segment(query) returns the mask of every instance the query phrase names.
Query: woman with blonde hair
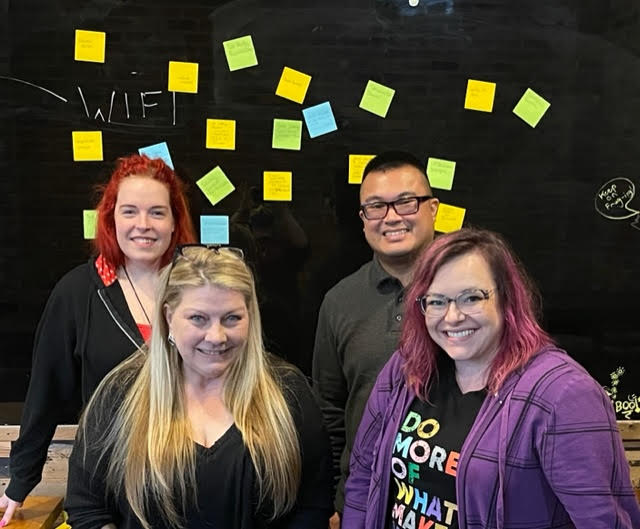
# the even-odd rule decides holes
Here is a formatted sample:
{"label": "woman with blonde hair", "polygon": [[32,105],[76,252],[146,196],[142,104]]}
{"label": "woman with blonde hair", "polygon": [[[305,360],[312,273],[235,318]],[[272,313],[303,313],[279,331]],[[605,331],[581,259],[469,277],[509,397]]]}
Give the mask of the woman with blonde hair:
{"label": "woman with blonde hair", "polygon": [[169,527],[237,529],[266,528],[326,528],[331,511],[330,457],[327,437],[318,408],[304,377],[295,368],[277,361],[265,352],[253,277],[239,249],[190,245],[177,248],[173,263],[162,274],[150,346],[119,365],[102,381],[83,416],[70,462],[66,506],[74,529],[113,527],[120,529]]}

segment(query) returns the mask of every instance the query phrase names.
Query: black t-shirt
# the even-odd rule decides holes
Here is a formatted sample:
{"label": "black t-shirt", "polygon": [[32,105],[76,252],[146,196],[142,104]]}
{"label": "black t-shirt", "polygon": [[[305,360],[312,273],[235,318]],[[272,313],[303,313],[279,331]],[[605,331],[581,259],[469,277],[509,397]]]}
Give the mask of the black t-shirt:
{"label": "black t-shirt", "polygon": [[456,476],[459,453],[486,395],[486,390],[470,392],[463,395],[456,382],[453,362],[443,359],[439,364],[440,381],[435,382],[430,392],[430,403],[415,398],[401,423],[393,448],[392,456],[388,527],[392,529],[458,529],[456,489]]}

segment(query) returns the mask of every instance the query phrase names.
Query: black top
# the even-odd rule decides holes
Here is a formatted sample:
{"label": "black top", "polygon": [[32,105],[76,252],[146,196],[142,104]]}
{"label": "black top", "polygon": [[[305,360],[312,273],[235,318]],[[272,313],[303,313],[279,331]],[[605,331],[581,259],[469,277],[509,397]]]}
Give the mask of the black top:
{"label": "black top", "polygon": [[461,449],[486,395],[486,390],[475,391],[462,394],[456,381],[453,363],[445,358],[439,362],[439,381],[434,384],[430,392],[430,403],[415,398],[400,426],[393,449],[389,501],[389,529],[408,527],[431,527],[430,522],[435,527],[458,529],[456,486],[457,465]]}
{"label": "black top", "polygon": [[81,407],[88,401],[97,386],[107,373],[144,343],[143,339],[129,310],[118,280],[106,288],[98,274],[93,257],[88,263],[79,266],[67,273],[55,286],[45,307],[35,335],[30,385],[24,405],[19,438],[12,446],[10,457],[10,483],[6,490],[7,496],[16,501],[22,501],[40,481],[49,446],[57,425],[63,422],[77,422]]}
{"label": "black top", "polygon": [[[185,527],[192,529],[294,529],[326,529],[332,510],[329,440],[319,410],[306,381],[300,373],[287,370],[284,378],[285,392],[299,436],[302,453],[302,479],[296,506],[289,514],[272,522],[267,521],[268,503],[257,509],[256,472],[239,430],[233,425],[209,449],[196,444],[196,488],[184,513]],[[65,507],[70,517],[70,523],[74,529],[98,529],[109,523],[114,523],[120,529],[137,529],[142,527],[123,495],[115,498],[110,494],[105,502],[105,483],[106,463],[103,459],[98,465],[95,443],[96,437],[106,425],[96,424],[89,431],[87,457],[83,462],[83,443],[75,445],[70,458],[67,494]],[[148,518],[154,528],[162,529],[171,527],[163,522],[158,509],[152,503]],[[90,426],[95,413],[89,419]]]}
{"label": "black top", "polygon": [[334,471],[338,478],[335,505],[337,511],[342,511],[344,503],[344,484],[348,475],[350,455],[357,430],[369,395],[379,373],[395,350],[400,336],[404,306],[402,285],[398,279],[389,275],[375,258],[333,287],[325,296],[319,313],[313,357],[313,374],[314,384],[320,394],[323,416],[331,437]]}

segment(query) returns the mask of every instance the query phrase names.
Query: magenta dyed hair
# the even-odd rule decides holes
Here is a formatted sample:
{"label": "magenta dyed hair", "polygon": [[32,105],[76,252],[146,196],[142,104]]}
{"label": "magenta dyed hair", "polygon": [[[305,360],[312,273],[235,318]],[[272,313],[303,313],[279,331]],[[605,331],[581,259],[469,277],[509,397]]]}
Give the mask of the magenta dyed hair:
{"label": "magenta dyed hair", "polygon": [[406,296],[405,318],[400,343],[401,353],[405,359],[404,370],[407,381],[417,395],[426,400],[433,377],[437,375],[437,358],[441,351],[439,347],[431,338],[426,328],[424,316],[415,300],[426,293],[439,269],[455,258],[468,253],[477,253],[484,257],[490,268],[496,287],[498,301],[504,320],[498,351],[489,369],[487,387],[492,394],[499,388],[509,374],[525,365],[536,352],[546,345],[553,343],[552,339],[540,326],[537,319],[540,303],[538,292],[518,259],[513,253],[504,239],[496,233],[485,230],[466,228],[439,237],[427,248],[419,260]]}

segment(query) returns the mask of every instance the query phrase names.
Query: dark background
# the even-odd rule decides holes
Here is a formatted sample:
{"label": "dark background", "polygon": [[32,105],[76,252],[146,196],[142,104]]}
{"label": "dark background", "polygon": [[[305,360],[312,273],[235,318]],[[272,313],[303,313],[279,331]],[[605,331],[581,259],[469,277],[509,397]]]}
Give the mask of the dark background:
{"label": "dark background", "polygon": [[[95,206],[94,185],[105,181],[116,157],[160,141],[167,141],[177,170],[191,185],[190,195],[195,222],[201,214],[228,214],[245,223],[232,228],[232,242],[252,249],[257,262],[267,336],[273,348],[308,370],[317,312],[324,291],[370,257],[357,216],[357,186],[347,184],[347,154],[398,149],[458,161],[453,191],[435,191],[443,202],[467,208],[466,223],[498,230],[509,239],[541,288],[545,303],[545,327],[604,385],[610,386],[610,373],[623,366],[616,396],[631,412],[618,418],[640,419],[640,407],[630,405],[640,393],[639,369],[640,231],[628,220],[607,220],[594,209],[595,194],[606,181],[624,176],[640,187],[638,166],[640,145],[640,3],[636,0],[423,0],[413,9],[406,0],[247,1],[0,0],[0,402],[20,402],[26,393],[34,329],[51,288],[64,273],[87,258],[91,248],[82,237],[82,209]],[[271,150],[272,118],[301,119],[301,108],[330,100],[339,127],[336,132],[310,140],[305,128],[301,152]],[[292,170],[294,201],[287,206],[254,204],[253,216],[241,211],[250,195],[261,196],[263,170]],[[199,62],[199,94],[176,94],[176,125],[172,125],[172,95],[166,91],[168,60]],[[106,64],[73,61],[74,29],[107,32]],[[221,42],[248,34],[252,35],[260,65],[229,73]],[[72,162],[71,130],[103,130],[104,162]],[[386,120],[357,108],[368,79],[393,87],[396,94]],[[284,65],[314,76],[303,106],[274,95]],[[205,118],[237,119],[236,151],[206,150]],[[238,190],[213,208],[194,182],[219,164]],[[498,83],[493,114],[469,111],[462,108],[468,78]],[[529,86],[552,103],[551,108],[534,130],[510,112]],[[158,90],[163,93],[148,100],[159,103],[142,118],[139,93]],[[285,235],[292,218],[306,234],[306,244]],[[106,118],[112,91],[116,91],[111,124],[92,118],[99,107]],[[68,102],[8,78],[31,82],[63,96]],[[91,117],[86,116],[77,87],[84,93]],[[126,120],[123,93],[128,93],[131,115]],[[629,206],[640,210],[640,199],[634,196]]]}

